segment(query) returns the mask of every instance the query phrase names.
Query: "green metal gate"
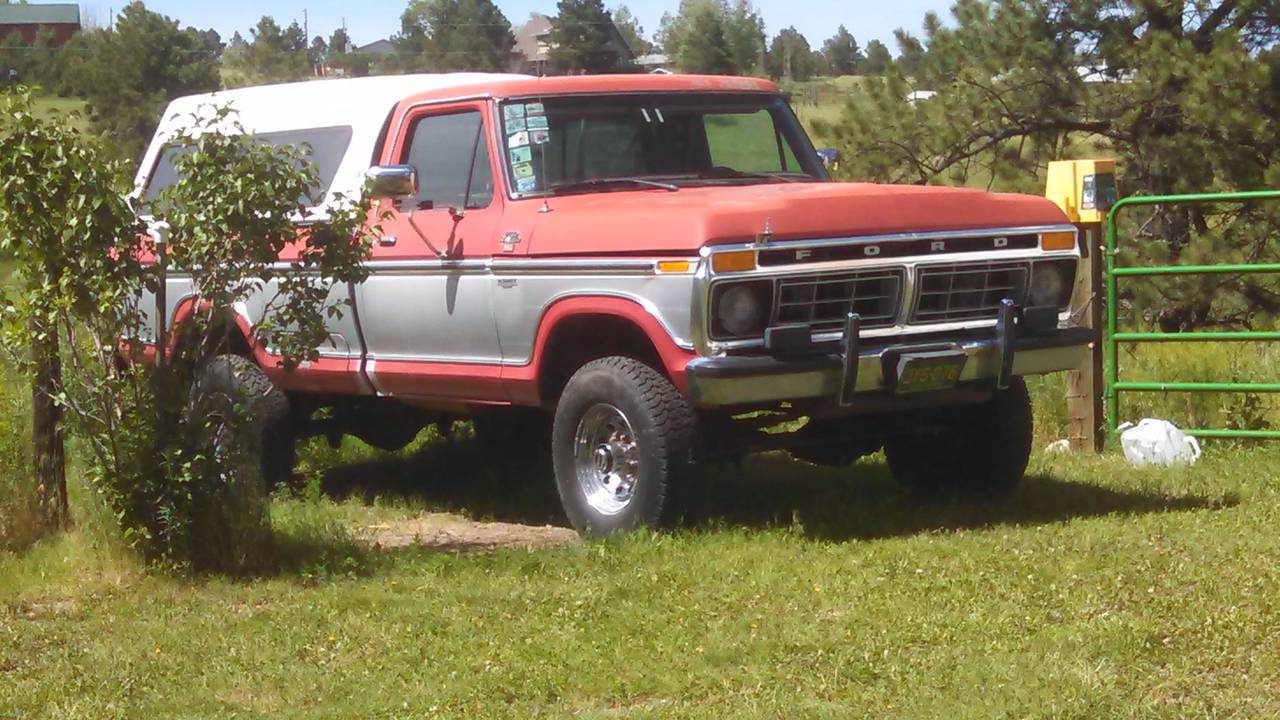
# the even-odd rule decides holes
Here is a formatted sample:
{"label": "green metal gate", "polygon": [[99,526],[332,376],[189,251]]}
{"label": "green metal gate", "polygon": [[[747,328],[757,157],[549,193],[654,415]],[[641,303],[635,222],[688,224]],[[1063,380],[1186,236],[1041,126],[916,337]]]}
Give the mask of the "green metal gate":
{"label": "green metal gate", "polygon": [[[1106,313],[1104,347],[1104,389],[1106,427],[1111,434],[1117,430],[1120,416],[1120,394],[1128,392],[1183,392],[1280,393],[1280,383],[1198,382],[1126,382],[1119,378],[1119,349],[1121,344],[1164,342],[1248,342],[1280,340],[1280,332],[1264,331],[1221,331],[1172,333],[1152,332],[1117,332],[1117,285],[1120,278],[1210,274],[1280,274],[1280,263],[1131,267],[1117,267],[1117,218],[1126,208],[1145,205],[1245,203],[1260,200],[1280,200],[1280,190],[1233,193],[1134,197],[1119,200],[1108,213],[1105,234],[1105,273]],[[1191,435],[1208,438],[1255,438],[1280,439],[1280,430],[1206,429],[1191,429],[1184,431]]]}

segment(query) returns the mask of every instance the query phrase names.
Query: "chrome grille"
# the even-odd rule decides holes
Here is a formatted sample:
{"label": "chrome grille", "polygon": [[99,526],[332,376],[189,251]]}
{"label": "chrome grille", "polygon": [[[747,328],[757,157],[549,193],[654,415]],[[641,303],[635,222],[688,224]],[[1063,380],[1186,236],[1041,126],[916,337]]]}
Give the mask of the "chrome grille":
{"label": "chrome grille", "polygon": [[835,274],[812,275],[783,278],[778,281],[775,297],[774,324],[802,323],[811,325],[816,332],[841,328],[846,315],[851,311],[859,314],[862,328],[889,326],[895,322],[900,304],[903,281],[903,270],[894,269]]}
{"label": "chrome grille", "polygon": [[982,265],[967,264],[925,267],[918,270],[916,299],[911,318],[912,323],[921,324],[971,320],[988,319],[996,317],[1001,300],[1010,299],[1019,305],[1023,304],[1027,290],[1029,267],[1026,263],[991,263]]}

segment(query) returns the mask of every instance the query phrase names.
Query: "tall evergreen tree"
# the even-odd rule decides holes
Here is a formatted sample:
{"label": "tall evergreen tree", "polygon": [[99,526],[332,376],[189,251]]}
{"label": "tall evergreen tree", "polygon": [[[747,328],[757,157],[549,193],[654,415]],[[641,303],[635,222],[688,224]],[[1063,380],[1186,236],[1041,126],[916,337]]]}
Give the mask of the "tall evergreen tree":
{"label": "tall evergreen tree", "polygon": [[731,8],[722,5],[725,33],[735,73],[743,75],[764,75],[765,42],[764,21],[750,0],[737,0]]}
{"label": "tall evergreen tree", "polygon": [[[762,74],[761,58],[764,45],[763,22],[749,0],[740,0],[731,8],[725,0],[681,0],[678,12],[675,16],[665,13],[659,27],[658,38],[664,52],[688,72],[690,67],[681,58],[687,58],[698,67],[717,67],[716,72],[726,74]],[[727,62],[718,59],[722,49],[728,57]],[[712,32],[714,37],[705,36],[704,30]],[[709,47],[697,47],[710,42]],[[721,48],[719,37],[724,41]]]}
{"label": "tall evergreen tree", "polygon": [[699,3],[693,7],[686,20],[687,25],[683,29],[686,38],[678,43],[676,62],[683,71],[691,73],[724,74],[733,74],[736,70],[725,31],[723,15],[711,3]]}
{"label": "tall evergreen tree", "polygon": [[888,47],[878,39],[873,39],[867,43],[865,55],[857,74],[868,75],[881,75],[885,73],[893,59]]}
{"label": "tall evergreen tree", "polygon": [[306,39],[296,21],[287,28],[282,28],[271,16],[263,16],[251,31],[252,40],[244,47],[227,52],[225,58],[228,85],[237,86],[264,84],[305,79],[311,75],[311,66]]}
{"label": "tall evergreen tree", "polygon": [[789,27],[780,32],[771,43],[767,64],[771,77],[788,81],[795,80],[804,81],[812,77],[814,66],[811,49],[806,38],[793,27]]}
{"label": "tall evergreen tree", "polygon": [[404,55],[402,69],[413,71],[502,71],[508,67],[515,40],[508,19],[491,0],[411,0],[401,19],[402,33],[396,40]]}
{"label": "tall evergreen tree", "polygon": [[828,72],[835,75],[852,75],[857,73],[864,57],[857,41],[844,25],[840,25],[835,35],[825,41],[822,52],[825,57]]}
{"label": "tall evergreen tree", "polygon": [[112,146],[131,159],[140,156],[153,132],[165,106],[175,97],[217,90],[221,84],[217,54],[207,43],[207,36],[194,28],[180,28],[175,20],[146,9],[142,2],[131,2],[120,12],[111,30],[101,29],[80,33],[60,56],[63,86],[69,93],[85,97],[92,108],[91,119],[96,130],[109,138]]}
{"label": "tall evergreen tree", "polygon": [[621,59],[613,40],[613,28],[612,19],[601,0],[558,0],[558,15],[554,19],[548,42],[549,46],[548,61],[551,71],[557,74],[603,73],[616,71],[621,68]]}
{"label": "tall evergreen tree", "polygon": [[611,11],[612,21],[618,32],[633,54],[637,56],[649,54],[655,52],[655,47],[644,35],[644,29],[626,5],[620,5]]}

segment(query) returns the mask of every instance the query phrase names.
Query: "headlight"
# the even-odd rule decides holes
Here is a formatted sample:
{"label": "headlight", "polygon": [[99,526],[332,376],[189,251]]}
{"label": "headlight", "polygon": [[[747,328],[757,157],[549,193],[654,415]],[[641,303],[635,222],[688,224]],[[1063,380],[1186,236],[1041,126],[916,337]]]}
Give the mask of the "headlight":
{"label": "headlight", "polygon": [[753,282],[719,285],[713,295],[713,320],[712,335],[717,339],[737,339],[762,335],[766,324],[771,296],[771,283]]}
{"label": "headlight", "polygon": [[1030,306],[1034,307],[1043,306],[1064,307],[1070,303],[1075,276],[1076,260],[1037,263],[1033,269],[1029,294]]}

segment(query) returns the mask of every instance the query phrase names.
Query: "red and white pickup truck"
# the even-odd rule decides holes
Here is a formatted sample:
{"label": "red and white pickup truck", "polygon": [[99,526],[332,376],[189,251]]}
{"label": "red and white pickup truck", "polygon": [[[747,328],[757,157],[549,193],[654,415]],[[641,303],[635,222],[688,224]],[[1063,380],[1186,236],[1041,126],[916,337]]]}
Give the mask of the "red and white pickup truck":
{"label": "red and white pickup truck", "polygon": [[[1043,198],[962,189],[832,182],[783,95],[767,80],[673,75],[564,77],[452,74],[324,81],[251,88],[176,100],[169,108],[138,174],[139,193],[154,194],[175,173],[165,143],[200,104],[231,105],[245,129],[269,143],[308,144],[328,197],[372,187],[372,202],[390,210],[363,283],[331,289],[351,301],[316,360],[286,374],[254,338],[255,302],[236,306],[237,350],[288,399],[288,411],[273,419],[272,473],[288,472],[294,437],[350,433],[384,449],[405,446],[426,424],[470,417],[482,442],[515,448],[547,426],[556,479],[567,517],[581,532],[598,535],[656,523],[678,510],[672,499],[700,465],[767,449],[785,449],[810,462],[839,464],[883,448],[894,475],[908,488],[993,494],[1011,491],[1025,471],[1031,442],[1031,412],[1022,376],[1072,369],[1092,338],[1089,330],[1071,326],[1070,302],[1079,263],[1076,230],[1057,207]],[[193,303],[190,282],[172,275],[166,285],[170,328]],[[761,426],[801,419],[785,432],[764,432]]]}

